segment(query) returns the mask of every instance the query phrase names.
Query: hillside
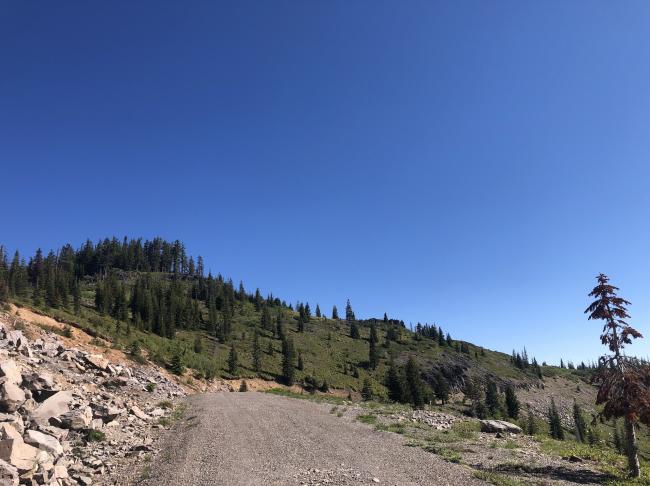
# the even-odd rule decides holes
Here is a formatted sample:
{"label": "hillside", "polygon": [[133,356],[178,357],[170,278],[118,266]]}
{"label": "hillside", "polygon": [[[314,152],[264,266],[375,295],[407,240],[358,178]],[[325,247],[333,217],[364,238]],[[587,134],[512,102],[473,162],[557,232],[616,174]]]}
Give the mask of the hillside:
{"label": "hillside", "polygon": [[[545,366],[515,366],[508,355],[455,339],[441,329],[425,325],[420,332],[411,332],[397,319],[357,319],[349,308],[347,318],[333,319],[311,314],[308,303],[293,306],[273,296],[263,298],[258,291],[249,293],[220,276],[204,275],[202,258],[187,257],[180,242],[130,240],[121,242],[113,237],[94,244],[87,242],[75,251],[70,244],[45,256],[39,251],[25,264],[17,253],[10,263],[4,251],[0,254],[0,298],[51,316],[111,341],[113,346],[125,349],[140,349],[152,361],[170,367],[175,362],[191,369],[191,374],[198,378],[255,378],[282,381],[282,338],[277,331],[280,324],[284,337],[293,342],[296,364],[294,381],[301,384],[308,376],[335,389],[360,392],[366,378],[370,379],[373,390],[380,397],[387,397],[385,382],[389,361],[402,365],[411,357],[416,360],[428,384],[433,387],[441,372],[453,390],[461,390],[466,377],[490,378],[504,385],[508,382],[525,387],[540,386],[539,374],[552,375],[569,371]],[[373,370],[369,364],[371,325],[377,326],[377,363]],[[233,345],[237,354],[237,371],[229,369],[229,355]],[[254,366],[254,341],[258,333],[259,367]],[[351,325],[360,331],[357,339],[351,337]]]}

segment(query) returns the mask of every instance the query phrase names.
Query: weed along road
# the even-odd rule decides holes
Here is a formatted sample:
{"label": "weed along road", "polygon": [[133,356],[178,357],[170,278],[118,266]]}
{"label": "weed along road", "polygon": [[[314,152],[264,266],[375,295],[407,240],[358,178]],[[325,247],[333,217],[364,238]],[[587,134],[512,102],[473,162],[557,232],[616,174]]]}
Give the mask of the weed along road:
{"label": "weed along road", "polygon": [[160,452],[149,466],[142,484],[175,486],[182,485],[316,485],[320,484],[343,485],[378,484],[391,485],[475,485],[486,484],[475,478],[466,467],[448,462],[419,448],[405,446],[405,439],[397,434],[377,430],[365,424],[347,421],[329,412],[333,406],[255,392],[245,393],[217,393],[197,395],[190,398],[184,417],[163,439]]}

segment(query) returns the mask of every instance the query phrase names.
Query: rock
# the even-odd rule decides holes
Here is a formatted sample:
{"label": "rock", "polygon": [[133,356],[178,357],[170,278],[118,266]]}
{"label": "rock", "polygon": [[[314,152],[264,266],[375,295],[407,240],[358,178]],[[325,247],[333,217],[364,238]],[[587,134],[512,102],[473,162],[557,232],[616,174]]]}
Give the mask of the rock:
{"label": "rock", "polygon": [[109,361],[101,355],[89,355],[85,357],[86,361],[94,367],[100,370],[105,371],[107,370],[109,365]]}
{"label": "rock", "polygon": [[481,431],[489,433],[510,433],[517,434],[522,433],[522,429],[518,426],[509,422],[498,420],[481,420],[480,423]]}
{"label": "rock", "polygon": [[13,466],[7,462],[0,459],[0,486],[17,486],[19,483],[19,479],[18,470]]}
{"label": "rock", "polygon": [[23,377],[23,384],[29,389],[33,391],[38,390],[53,390],[55,385],[53,377],[51,374],[44,372],[37,373],[32,373]]}
{"label": "rock", "polygon": [[98,406],[95,406],[93,415],[95,418],[99,418],[103,420],[103,422],[110,422],[112,421],[125,412],[125,410],[109,405],[102,405]]}
{"label": "rock", "polygon": [[19,369],[16,364],[14,360],[5,361],[0,364],[0,376],[5,378],[7,382],[12,383],[17,385],[21,383],[22,377]]}
{"label": "rock", "polygon": [[82,430],[89,427],[93,418],[92,409],[87,406],[79,409],[73,410],[66,413],[60,417],[61,423],[64,428],[75,430]]}
{"label": "rock", "polygon": [[40,425],[47,425],[50,418],[57,418],[69,411],[69,404],[72,400],[72,393],[69,391],[60,391],[44,401],[35,409],[31,415],[31,419]]}
{"label": "rock", "polygon": [[165,415],[165,410],[161,408],[154,408],[149,414],[155,417],[161,417]]}
{"label": "rock", "polygon": [[13,439],[18,440],[22,440],[22,436],[18,430],[8,423],[2,423],[0,426],[0,438],[3,440]]}
{"label": "rock", "polygon": [[65,466],[61,465],[55,465],[54,468],[53,475],[53,479],[65,479],[69,477],[67,468]]}
{"label": "rock", "polygon": [[39,457],[39,450],[31,445],[25,444],[22,440],[12,439],[7,439],[5,440],[0,440],[0,458],[14,466],[20,471],[29,471],[36,465]]}
{"label": "rock", "polygon": [[20,387],[14,383],[8,381],[0,385],[0,410],[3,412],[15,412],[26,400],[25,392]]}
{"label": "rock", "polygon": [[0,413],[0,422],[7,423],[11,425],[22,435],[24,432],[24,423],[23,419],[19,413],[7,414]]}
{"label": "rock", "polygon": [[24,438],[25,442],[42,450],[49,452],[55,456],[63,455],[63,447],[57,439],[51,436],[35,430],[28,430]]}
{"label": "rock", "polygon": [[138,407],[134,405],[130,408],[130,412],[138,418],[142,420],[146,420],[150,419],[150,416],[145,413]]}
{"label": "rock", "polygon": [[105,380],[103,383],[105,387],[112,388],[123,387],[128,385],[129,379],[125,377],[121,376],[117,376]]}

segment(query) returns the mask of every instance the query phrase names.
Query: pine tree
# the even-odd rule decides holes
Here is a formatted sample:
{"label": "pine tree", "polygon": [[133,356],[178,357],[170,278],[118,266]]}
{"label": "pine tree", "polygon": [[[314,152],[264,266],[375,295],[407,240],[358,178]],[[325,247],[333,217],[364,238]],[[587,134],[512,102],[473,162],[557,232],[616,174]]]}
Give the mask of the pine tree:
{"label": "pine tree", "polygon": [[321,318],[322,317],[321,312],[319,305],[320,304],[317,304],[315,312],[315,314],[317,318]]}
{"label": "pine tree", "polygon": [[269,340],[267,350],[267,354],[272,357],[274,356],[274,351],[273,344],[271,340]]}
{"label": "pine tree", "polygon": [[501,410],[501,403],[499,397],[498,390],[496,384],[492,380],[488,380],[486,385],[485,404],[489,412],[492,417],[496,417],[500,416]]}
{"label": "pine tree", "polygon": [[564,431],[562,427],[561,420],[554,399],[552,399],[551,404],[548,411],[549,431],[550,436],[554,439],[559,440],[564,440]]}
{"label": "pine tree", "polygon": [[298,351],[298,361],[297,368],[302,371],[304,370],[304,364],[303,360],[302,353],[301,351]]}
{"label": "pine tree", "polygon": [[228,372],[232,375],[236,375],[238,370],[238,357],[234,342],[231,345],[229,354],[228,359]]}
{"label": "pine tree", "polygon": [[352,309],[349,298],[346,305],[346,323],[348,324],[350,331],[350,337],[354,339],[360,339],[360,334],[357,322],[356,323],[356,318]]}
{"label": "pine tree", "polygon": [[575,436],[577,441],[583,443],[587,441],[587,425],[586,423],[580,407],[576,400],[574,400],[573,413],[574,422],[575,426]]}
{"label": "pine tree", "polygon": [[370,377],[366,377],[363,382],[363,384],[361,394],[362,398],[364,401],[368,401],[372,400],[373,396],[372,384],[369,378]]}
{"label": "pine tree", "polygon": [[178,345],[174,351],[172,358],[171,368],[172,372],[178,375],[182,375],[185,369],[184,360],[184,352]]}
{"label": "pine tree", "polygon": [[518,399],[513,388],[510,384],[505,390],[505,399],[506,409],[508,416],[513,419],[518,419],[519,415],[520,405]]}
{"label": "pine tree", "polygon": [[332,311],[332,320],[338,320],[339,318],[337,309],[336,305],[334,305]]}
{"label": "pine tree", "polygon": [[374,370],[376,368],[379,361],[379,356],[377,346],[378,339],[376,326],[373,321],[370,328],[369,347],[369,367]]}
{"label": "pine tree", "polygon": [[388,395],[389,399],[395,402],[400,402],[404,401],[404,388],[405,386],[402,374],[400,372],[392,359],[391,358],[386,378],[386,386],[388,390]]}
{"label": "pine tree", "polygon": [[443,405],[447,403],[449,396],[449,384],[447,380],[444,375],[440,371],[436,375],[434,389],[435,394],[436,398],[440,400]]}
{"label": "pine tree", "polygon": [[273,331],[273,324],[269,309],[267,305],[264,305],[262,311],[260,322],[260,327],[265,330],[271,332]]}
{"label": "pine tree", "polygon": [[282,352],[283,356],[282,361],[282,375],[284,383],[289,386],[293,385],[295,380],[295,371],[294,369],[295,353],[292,339],[284,339],[282,343]]}
{"label": "pine tree", "polygon": [[537,432],[538,431],[537,424],[534,417],[531,409],[529,405],[528,410],[526,424],[526,433],[531,436],[534,436]]}
{"label": "pine tree", "polygon": [[405,379],[409,400],[413,407],[417,409],[422,408],[426,402],[426,389],[420,375],[420,370],[413,357],[409,357],[405,369]]}
{"label": "pine tree", "polygon": [[285,335],[283,323],[283,317],[282,310],[279,310],[277,315],[276,324],[276,337],[281,340],[285,340]]}
{"label": "pine tree", "polygon": [[78,281],[75,281],[75,284],[73,288],[73,302],[74,314],[78,316],[80,315],[81,305],[81,294],[80,287]]}
{"label": "pine tree", "polygon": [[261,369],[262,365],[261,361],[262,359],[260,343],[259,336],[259,332],[256,330],[254,334],[252,350],[253,365],[253,369],[258,373]]}
{"label": "pine tree", "polygon": [[650,392],[648,386],[650,382],[650,367],[646,362],[624,355],[624,347],[635,339],[643,337],[639,331],[629,325],[626,320],[630,318],[626,308],[632,303],[616,295],[619,289],[609,283],[609,277],[601,273],[597,277],[597,285],[589,294],[594,300],[585,311],[588,315],[588,319],[595,319],[604,321],[601,337],[601,343],[607,346],[612,355],[600,357],[599,368],[594,379],[599,386],[596,404],[603,405],[602,416],[606,419],[623,417],[625,425],[626,450],[630,475],[635,478],[641,477],[636,430],[638,420],[650,426]]}

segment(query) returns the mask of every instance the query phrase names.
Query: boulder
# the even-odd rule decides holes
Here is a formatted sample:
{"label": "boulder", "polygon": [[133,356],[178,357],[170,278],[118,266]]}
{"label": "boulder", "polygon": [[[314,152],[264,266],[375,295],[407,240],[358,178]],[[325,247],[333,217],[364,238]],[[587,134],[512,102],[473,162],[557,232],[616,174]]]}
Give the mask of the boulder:
{"label": "boulder", "polygon": [[0,413],[0,422],[7,423],[13,426],[20,434],[24,434],[24,428],[25,428],[23,419],[21,415],[17,412],[12,414],[8,414]]}
{"label": "boulder", "polygon": [[17,385],[21,383],[22,377],[19,369],[16,364],[14,360],[8,360],[0,363],[0,377],[5,377],[6,381]]}
{"label": "boulder", "polygon": [[0,486],[17,486],[19,483],[19,479],[18,470],[13,466],[7,462],[0,459]]}
{"label": "boulder", "polygon": [[35,446],[56,456],[63,454],[63,448],[59,441],[54,437],[35,430],[28,430],[25,436],[24,441],[28,444]]}
{"label": "boulder", "polygon": [[108,370],[109,363],[108,359],[105,358],[101,355],[88,355],[85,357],[85,361],[97,369],[104,371]]}
{"label": "boulder", "polygon": [[69,391],[60,391],[48,398],[44,401],[32,412],[31,417],[33,421],[40,425],[48,425],[50,418],[57,418],[69,411],[69,404],[72,400],[72,393]]}
{"label": "boulder", "polygon": [[22,439],[8,439],[4,440],[0,440],[0,459],[6,461],[17,468],[20,471],[29,471],[36,465],[39,457],[39,449],[24,443]]}
{"label": "boulder", "polygon": [[14,383],[7,381],[0,385],[0,411],[5,412],[15,412],[26,400],[25,392],[20,387]]}
{"label": "boulder", "polygon": [[481,420],[480,423],[481,431],[489,433],[509,433],[518,434],[522,433],[522,429],[518,426],[509,422],[504,421],[500,420]]}
{"label": "boulder", "polygon": [[30,390],[34,391],[39,390],[53,390],[55,386],[53,377],[50,373],[44,372],[39,372],[37,373],[32,373],[23,377],[23,382],[24,386]]}
{"label": "boulder", "polygon": [[76,430],[81,430],[89,428],[93,418],[92,409],[87,406],[79,409],[73,410],[66,413],[60,417],[61,425],[65,428]]}
{"label": "boulder", "polygon": [[22,436],[18,430],[7,422],[0,424],[0,439],[5,440],[9,439],[22,440]]}
{"label": "boulder", "polygon": [[134,405],[130,408],[130,412],[138,418],[142,420],[146,420],[150,419],[150,416],[145,413],[138,407]]}

